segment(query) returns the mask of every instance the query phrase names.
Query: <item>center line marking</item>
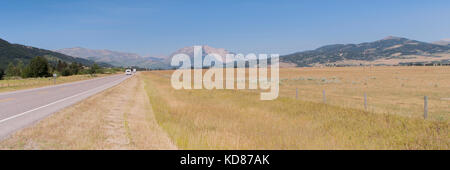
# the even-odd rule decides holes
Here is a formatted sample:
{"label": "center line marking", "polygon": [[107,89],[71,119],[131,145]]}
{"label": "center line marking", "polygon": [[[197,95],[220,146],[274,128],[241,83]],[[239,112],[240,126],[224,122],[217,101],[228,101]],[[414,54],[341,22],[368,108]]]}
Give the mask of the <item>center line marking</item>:
{"label": "center line marking", "polygon": [[0,104],[1,102],[5,102],[10,101],[15,99],[13,98],[7,98],[3,99],[0,99]]}
{"label": "center line marking", "polygon": [[45,94],[49,92],[47,91],[42,91],[40,92],[36,93],[38,94]]}

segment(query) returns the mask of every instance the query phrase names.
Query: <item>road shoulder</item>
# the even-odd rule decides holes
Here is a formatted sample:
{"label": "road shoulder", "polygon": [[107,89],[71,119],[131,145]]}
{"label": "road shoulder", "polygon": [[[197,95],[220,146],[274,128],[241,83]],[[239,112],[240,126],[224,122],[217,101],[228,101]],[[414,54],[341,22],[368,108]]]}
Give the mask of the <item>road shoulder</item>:
{"label": "road shoulder", "polygon": [[144,89],[144,85],[139,74],[112,88],[95,95],[72,106],[66,108],[44,119],[32,126],[21,130],[15,133],[8,138],[0,142],[0,149],[177,149],[168,136],[159,126],[155,120],[148,97]]}

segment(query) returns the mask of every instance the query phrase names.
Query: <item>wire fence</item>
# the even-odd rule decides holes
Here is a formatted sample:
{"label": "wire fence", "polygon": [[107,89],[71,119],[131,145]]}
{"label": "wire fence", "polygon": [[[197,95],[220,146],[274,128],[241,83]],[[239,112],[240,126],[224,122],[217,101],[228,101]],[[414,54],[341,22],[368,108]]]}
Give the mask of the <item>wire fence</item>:
{"label": "wire fence", "polygon": [[[393,100],[386,97],[386,99],[378,98],[374,98],[364,92],[359,95],[361,96],[348,96],[330,93],[328,93],[326,89],[322,90],[320,97],[319,92],[315,92],[312,96],[312,91],[308,91],[308,94],[302,95],[302,91],[298,88],[295,88],[294,97],[296,100],[300,100],[316,102],[320,102],[326,104],[343,107],[359,109],[364,110],[368,112],[401,113],[404,115],[412,116],[412,115],[416,116],[420,114],[425,119],[429,119],[430,113],[434,115],[434,119],[448,119],[448,116],[450,116],[450,98],[443,98],[433,97],[431,101],[429,96],[424,96],[415,98],[405,99],[403,100],[408,100],[408,102],[400,101],[394,102],[394,104],[387,104],[386,100]],[[429,112],[431,108],[432,112]]]}

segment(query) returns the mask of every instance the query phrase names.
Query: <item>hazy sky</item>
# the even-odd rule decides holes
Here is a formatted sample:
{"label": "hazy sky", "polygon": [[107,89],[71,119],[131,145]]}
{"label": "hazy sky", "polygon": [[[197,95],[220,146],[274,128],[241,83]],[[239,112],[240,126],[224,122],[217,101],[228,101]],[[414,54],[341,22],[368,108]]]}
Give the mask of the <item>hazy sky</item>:
{"label": "hazy sky", "polygon": [[399,36],[429,42],[450,37],[450,0],[335,0],[285,1],[275,0],[271,1],[257,0],[209,0],[149,1],[79,0],[75,1],[55,0],[0,0],[0,38],[13,42],[48,49],[56,49],[74,47],[82,47],[94,49],[106,49],[138,53],[144,55],[167,55],[182,47],[203,44],[227,49],[233,52],[246,53],[277,53],[284,54],[316,48],[323,45],[338,43],[357,43],[378,40],[390,35]]}

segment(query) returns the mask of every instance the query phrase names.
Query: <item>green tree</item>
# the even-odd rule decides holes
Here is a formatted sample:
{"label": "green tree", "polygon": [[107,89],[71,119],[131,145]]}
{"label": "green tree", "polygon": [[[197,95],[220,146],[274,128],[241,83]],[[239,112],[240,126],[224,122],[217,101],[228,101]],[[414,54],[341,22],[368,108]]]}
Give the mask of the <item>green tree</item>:
{"label": "green tree", "polygon": [[62,72],[63,70],[67,68],[68,64],[66,62],[59,60],[58,61],[56,68],[58,72]]}
{"label": "green tree", "polygon": [[1,68],[0,70],[0,80],[2,80],[4,75],[4,72]]}
{"label": "green tree", "polygon": [[21,76],[22,78],[26,78],[31,77],[30,68],[31,67],[27,66],[23,68],[25,69],[22,70],[22,75]]}
{"label": "green tree", "polygon": [[11,61],[8,65],[7,69],[6,70],[6,76],[8,77],[12,77],[17,75],[16,70],[16,68],[12,62]]}
{"label": "green tree", "polygon": [[61,73],[62,76],[68,76],[72,75],[72,74],[70,70],[71,69],[65,68],[64,68]]}
{"label": "green tree", "polygon": [[80,70],[79,64],[75,62],[74,62],[70,64],[69,67],[71,74],[75,74],[73,75],[79,74]]}
{"label": "green tree", "polygon": [[16,76],[22,76],[22,73],[24,68],[24,64],[21,59],[20,61],[19,59],[19,61],[16,67]]}
{"label": "green tree", "polygon": [[26,72],[25,76],[28,77],[47,77],[52,75],[49,72],[49,65],[47,59],[46,59],[43,57],[37,56],[30,61],[30,63],[25,70],[26,70]]}
{"label": "green tree", "polygon": [[100,71],[100,67],[95,63],[90,67],[89,73],[91,74],[95,74],[99,72]]}

